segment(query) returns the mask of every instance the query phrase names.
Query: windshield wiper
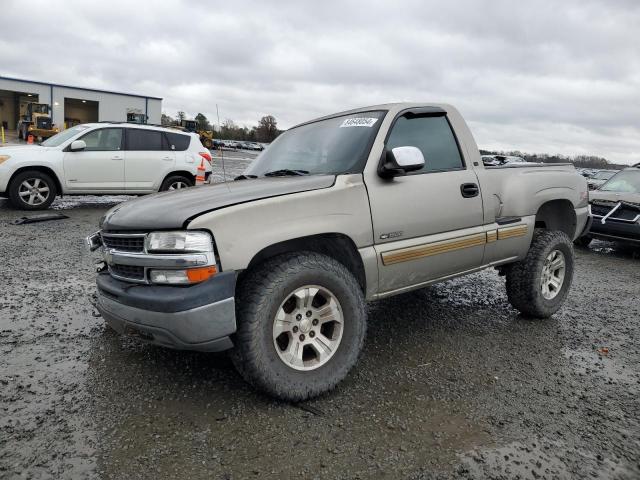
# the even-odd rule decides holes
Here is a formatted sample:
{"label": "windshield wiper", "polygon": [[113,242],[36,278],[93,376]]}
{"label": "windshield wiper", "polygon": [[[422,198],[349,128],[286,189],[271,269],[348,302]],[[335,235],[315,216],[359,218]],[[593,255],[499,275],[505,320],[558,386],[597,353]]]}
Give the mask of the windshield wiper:
{"label": "windshield wiper", "polygon": [[309,172],[305,170],[282,169],[271,171],[264,174],[265,177],[288,176],[299,176],[309,174]]}
{"label": "windshield wiper", "polygon": [[249,174],[245,175],[243,174],[234,178],[233,180],[236,181],[248,179],[254,179],[259,178],[255,175]]}

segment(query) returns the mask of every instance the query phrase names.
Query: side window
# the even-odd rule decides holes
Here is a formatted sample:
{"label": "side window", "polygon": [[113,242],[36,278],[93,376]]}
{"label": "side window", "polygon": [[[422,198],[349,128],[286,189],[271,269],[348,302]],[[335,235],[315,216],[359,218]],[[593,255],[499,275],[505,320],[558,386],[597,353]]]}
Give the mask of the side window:
{"label": "side window", "polygon": [[173,133],[165,132],[169,144],[168,149],[178,151],[184,151],[188,149],[191,139],[190,135],[185,135],[177,133]]}
{"label": "side window", "polygon": [[409,173],[416,174],[437,171],[463,169],[464,166],[457,143],[450,126],[445,116],[426,116],[410,117],[404,116],[397,119],[387,142],[387,149],[403,146],[415,146],[421,150],[425,159],[425,166],[421,170]]}
{"label": "side window", "polygon": [[162,132],[154,130],[133,129],[127,129],[127,150],[132,151],[158,151],[162,150]]}
{"label": "side window", "polygon": [[82,140],[86,143],[86,147],[85,151],[117,151],[122,149],[122,129],[118,128],[105,128],[92,131],[80,138]]}

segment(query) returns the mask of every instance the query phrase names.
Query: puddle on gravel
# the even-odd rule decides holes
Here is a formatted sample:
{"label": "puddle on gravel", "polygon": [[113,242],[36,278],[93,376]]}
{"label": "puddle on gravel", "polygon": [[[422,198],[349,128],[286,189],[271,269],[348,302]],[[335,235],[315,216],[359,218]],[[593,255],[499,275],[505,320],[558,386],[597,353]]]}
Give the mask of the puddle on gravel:
{"label": "puddle on gravel", "polygon": [[477,449],[463,453],[458,456],[461,462],[456,472],[459,478],[475,479],[496,478],[532,479],[536,480],[542,478],[562,480],[572,480],[582,475],[571,471],[571,464],[579,466],[579,472],[589,472],[592,478],[605,479],[630,480],[634,478],[634,474],[615,459],[605,458],[599,454],[595,455],[573,449],[562,442],[542,438],[527,443],[515,442],[497,448],[483,449]]}
{"label": "puddle on gravel", "polygon": [[637,372],[628,368],[623,362],[618,362],[616,358],[617,354],[614,348],[608,349],[606,354],[595,349],[591,350],[563,348],[561,353],[568,359],[578,375],[596,375],[604,377],[610,381],[632,385],[638,382]]}

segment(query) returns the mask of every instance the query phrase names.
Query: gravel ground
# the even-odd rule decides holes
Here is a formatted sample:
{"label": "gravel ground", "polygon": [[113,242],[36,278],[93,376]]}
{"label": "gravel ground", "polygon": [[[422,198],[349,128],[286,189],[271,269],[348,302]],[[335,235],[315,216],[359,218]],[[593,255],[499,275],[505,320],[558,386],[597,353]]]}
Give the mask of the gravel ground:
{"label": "gravel ground", "polygon": [[[0,428],[0,478],[386,478],[390,479],[479,478],[640,478],[640,261],[635,254],[595,241],[589,250],[578,248],[575,283],[565,307],[551,319],[537,322],[523,319],[507,304],[503,279],[491,270],[369,305],[370,326],[362,359],[349,377],[332,393],[298,406],[281,403],[255,392],[239,378],[226,356],[176,351],[143,345],[108,331],[91,305],[95,274],[92,255],[85,250],[83,240],[108,208],[128,197],[67,197],[54,203],[70,219],[20,226],[9,223],[25,213],[8,209],[0,199]],[[227,155],[226,176],[238,175],[251,159],[238,154]]]}

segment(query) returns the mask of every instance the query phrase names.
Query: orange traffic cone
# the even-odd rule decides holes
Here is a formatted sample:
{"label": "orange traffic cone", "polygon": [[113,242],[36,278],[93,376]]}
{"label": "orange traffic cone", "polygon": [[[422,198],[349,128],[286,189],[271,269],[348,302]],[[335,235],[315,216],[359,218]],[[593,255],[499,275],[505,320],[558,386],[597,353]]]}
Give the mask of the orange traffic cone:
{"label": "orange traffic cone", "polygon": [[27,138],[27,143],[29,144],[33,144],[34,142],[34,136],[31,134],[29,134]]}
{"label": "orange traffic cone", "polygon": [[205,181],[205,174],[204,159],[201,159],[201,163],[197,168],[196,181],[195,186],[203,185]]}

